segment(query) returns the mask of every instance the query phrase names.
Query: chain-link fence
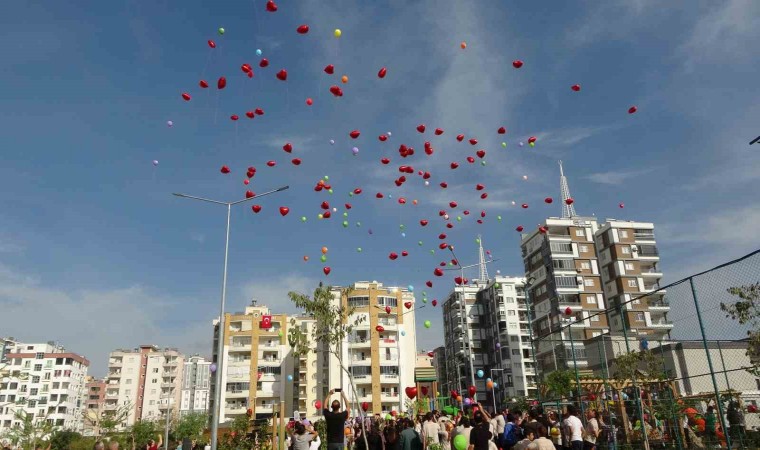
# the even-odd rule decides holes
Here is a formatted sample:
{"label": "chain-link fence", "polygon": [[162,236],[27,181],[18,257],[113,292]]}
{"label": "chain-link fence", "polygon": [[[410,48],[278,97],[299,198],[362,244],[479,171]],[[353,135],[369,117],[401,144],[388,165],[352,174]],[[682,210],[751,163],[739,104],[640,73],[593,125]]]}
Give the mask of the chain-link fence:
{"label": "chain-link fence", "polygon": [[534,404],[541,403],[546,411],[557,410],[561,415],[568,404],[577,405],[585,419],[595,413],[602,425],[597,447],[636,448],[760,448],[760,416],[757,411],[760,400],[760,339],[757,335],[760,331],[760,255],[759,251],[663,287],[658,284],[660,273],[642,273],[636,282],[647,292],[615,295],[602,311],[597,307],[585,308],[583,303],[564,304],[562,299],[553,300],[551,311],[531,310],[535,318],[533,330],[532,351],[536,361],[537,381]]}

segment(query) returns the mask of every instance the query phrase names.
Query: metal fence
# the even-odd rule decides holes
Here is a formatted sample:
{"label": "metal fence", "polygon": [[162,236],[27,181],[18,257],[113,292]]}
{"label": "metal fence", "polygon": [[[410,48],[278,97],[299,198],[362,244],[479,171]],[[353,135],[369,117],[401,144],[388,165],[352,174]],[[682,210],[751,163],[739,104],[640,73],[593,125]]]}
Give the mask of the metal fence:
{"label": "metal fence", "polygon": [[[614,443],[617,448],[760,448],[760,416],[757,411],[760,400],[760,367],[754,352],[760,347],[760,263],[759,250],[742,257],[663,287],[652,284],[645,294],[617,295],[604,310],[579,303],[565,304],[566,299],[553,300],[547,327],[533,329],[532,351],[537,367],[533,404],[542,404],[545,410],[562,412],[565,405],[575,404],[585,415],[592,409],[605,425],[598,447],[605,448]],[[542,315],[533,305],[530,313]]]}

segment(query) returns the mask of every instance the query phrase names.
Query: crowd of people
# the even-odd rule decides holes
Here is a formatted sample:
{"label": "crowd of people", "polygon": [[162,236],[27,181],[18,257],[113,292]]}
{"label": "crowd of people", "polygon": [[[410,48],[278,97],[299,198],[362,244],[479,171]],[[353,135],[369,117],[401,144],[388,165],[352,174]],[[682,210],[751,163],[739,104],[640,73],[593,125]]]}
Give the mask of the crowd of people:
{"label": "crowd of people", "polygon": [[[327,430],[327,450],[436,450],[594,450],[598,448],[616,450],[619,431],[614,417],[607,422],[593,409],[585,410],[586,424],[581,421],[577,408],[570,404],[561,418],[556,410],[546,414],[539,406],[526,411],[503,409],[492,417],[479,403],[475,403],[466,412],[460,411],[454,416],[442,411],[432,411],[413,417],[389,417],[383,418],[379,415],[351,418],[349,414],[350,406],[342,393],[341,395],[347,409],[343,409],[340,400],[333,400],[323,412]],[[293,427],[291,442],[292,450],[317,450],[313,443],[318,437],[316,431],[304,429],[302,424],[297,430]],[[333,392],[325,400],[326,406]]]}

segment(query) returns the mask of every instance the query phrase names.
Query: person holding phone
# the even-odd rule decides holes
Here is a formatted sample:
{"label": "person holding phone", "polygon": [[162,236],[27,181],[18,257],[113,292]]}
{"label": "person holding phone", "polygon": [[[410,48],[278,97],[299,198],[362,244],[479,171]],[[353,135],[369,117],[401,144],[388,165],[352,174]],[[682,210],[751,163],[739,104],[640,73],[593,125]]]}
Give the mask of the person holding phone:
{"label": "person holding phone", "polygon": [[[345,443],[344,427],[349,415],[350,405],[341,389],[330,390],[324,401],[325,408],[323,410],[323,414],[326,423],[327,445],[327,450],[343,450]],[[341,411],[341,402],[336,399],[329,403],[331,398],[336,392],[340,393],[342,399],[347,408]],[[330,403],[330,410],[326,407]]]}

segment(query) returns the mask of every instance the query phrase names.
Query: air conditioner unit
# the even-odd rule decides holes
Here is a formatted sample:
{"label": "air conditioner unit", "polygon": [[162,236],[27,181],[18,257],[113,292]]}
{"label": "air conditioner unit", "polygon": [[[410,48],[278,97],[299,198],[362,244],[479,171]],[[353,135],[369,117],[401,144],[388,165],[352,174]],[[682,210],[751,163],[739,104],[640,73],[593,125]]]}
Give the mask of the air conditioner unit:
{"label": "air conditioner unit", "polygon": [[637,245],[631,245],[631,249],[633,252],[637,252],[638,250],[638,249]]}

